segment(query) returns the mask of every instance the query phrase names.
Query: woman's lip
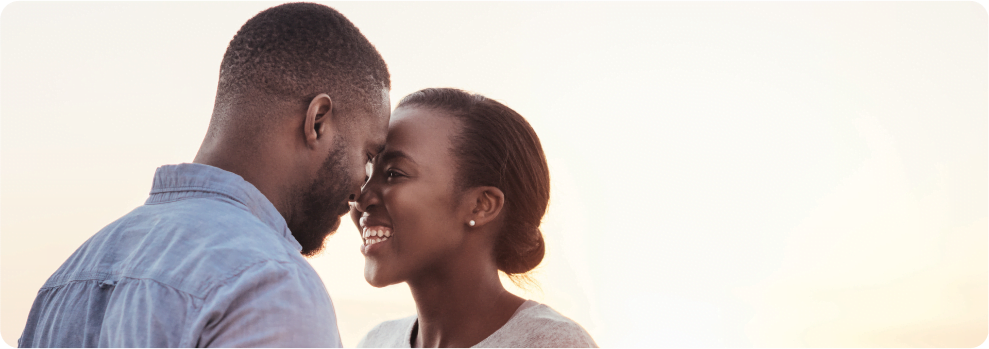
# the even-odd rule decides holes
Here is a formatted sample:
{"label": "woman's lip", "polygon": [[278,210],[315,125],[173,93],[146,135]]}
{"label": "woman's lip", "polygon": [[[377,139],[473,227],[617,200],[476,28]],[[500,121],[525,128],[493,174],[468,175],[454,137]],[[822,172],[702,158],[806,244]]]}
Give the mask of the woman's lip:
{"label": "woman's lip", "polygon": [[369,245],[364,245],[363,243],[360,247],[361,254],[368,258],[370,254],[380,249],[382,244],[388,243],[390,239],[385,239],[387,240],[383,241]]}
{"label": "woman's lip", "polygon": [[391,229],[391,225],[384,221],[367,216],[360,217],[359,223],[362,229],[366,227],[383,227]]}
{"label": "woman's lip", "polygon": [[359,219],[358,223],[359,233],[363,235],[364,230],[368,228],[374,228],[376,227],[391,230],[393,229],[391,225],[381,220],[371,218],[367,216],[364,216]]}

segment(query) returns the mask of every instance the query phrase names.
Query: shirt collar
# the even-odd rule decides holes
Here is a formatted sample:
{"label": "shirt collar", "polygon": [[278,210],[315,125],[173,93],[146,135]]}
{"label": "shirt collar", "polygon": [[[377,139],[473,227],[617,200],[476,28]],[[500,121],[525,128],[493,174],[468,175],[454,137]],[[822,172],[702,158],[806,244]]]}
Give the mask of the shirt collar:
{"label": "shirt collar", "polygon": [[176,165],[165,165],[157,168],[150,196],[146,204],[160,202],[166,197],[173,201],[178,196],[193,196],[196,192],[214,193],[224,195],[241,204],[251,213],[267,225],[275,232],[290,242],[297,250],[301,251],[302,247],[290,232],[283,217],[269,200],[253,185],[238,175],[209,165],[190,163],[184,163]]}

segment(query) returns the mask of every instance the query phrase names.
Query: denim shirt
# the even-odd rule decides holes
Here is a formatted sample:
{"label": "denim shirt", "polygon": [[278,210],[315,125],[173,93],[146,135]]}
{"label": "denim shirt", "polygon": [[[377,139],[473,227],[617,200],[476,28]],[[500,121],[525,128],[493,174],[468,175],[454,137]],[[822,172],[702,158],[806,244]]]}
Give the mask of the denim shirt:
{"label": "denim shirt", "polygon": [[236,174],[203,164],[178,164],[159,167],[156,171],[152,190],[146,203],[99,231],[74,252],[40,289],[29,314],[27,324],[18,343],[21,347],[321,347],[342,347],[331,300],[319,276],[300,253],[302,247],[291,234],[282,216],[260,191]]}

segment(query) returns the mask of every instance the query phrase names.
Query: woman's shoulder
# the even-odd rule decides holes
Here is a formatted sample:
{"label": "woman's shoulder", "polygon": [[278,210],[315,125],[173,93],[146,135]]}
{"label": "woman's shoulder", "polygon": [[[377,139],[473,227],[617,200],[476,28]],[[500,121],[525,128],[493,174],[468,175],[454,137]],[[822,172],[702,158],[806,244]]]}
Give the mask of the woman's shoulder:
{"label": "woman's shoulder", "polygon": [[475,347],[597,347],[596,343],[586,330],[582,326],[546,305],[528,299],[510,320],[500,329]]}
{"label": "woman's shoulder", "polygon": [[414,314],[408,317],[394,320],[385,321],[377,325],[368,332],[358,343],[357,347],[370,347],[375,348],[398,347],[409,348],[410,344],[409,339],[410,331],[417,318]]}

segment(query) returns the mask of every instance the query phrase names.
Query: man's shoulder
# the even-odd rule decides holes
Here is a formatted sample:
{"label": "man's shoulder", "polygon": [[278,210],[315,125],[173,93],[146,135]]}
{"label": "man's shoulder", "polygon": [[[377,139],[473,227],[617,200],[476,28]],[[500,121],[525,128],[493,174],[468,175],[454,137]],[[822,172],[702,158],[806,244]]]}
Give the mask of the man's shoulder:
{"label": "man's shoulder", "polygon": [[[114,346],[195,346],[199,339],[199,331],[219,322],[243,321],[234,326],[243,329],[236,338],[226,338],[213,333],[215,343],[235,343],[238,338],[255,338],[246,335],[258,331],[250,326],[272,326],[271,321],[280,321],[281,326],[316,335],[330,345],[339,345],[339,338],[335,331],[324,329],[336,326],[332,304],[318,275],[291,244],[252,214],[229,203],[193,202],[205,199],[191,199],[180,205],[143,205],[103,228],[75,251],[49,279],[38,293],[28,326],[39,331],[60,326],[109,326],[121,334],[129,330],[150,331],[156,334],[147,342],[129,342],[141,336],[123,335],[109,339]],[[95,313],[100,321],[93,323],[73,315],[84,312]],[[153,324],[162,319],[169,319],[164,329]],[[25,338],[40,338],[26,331]],[[149,329],[135,324],[152,324]],[[61,346],[81,346],[78,342]]]}
{"label": "man's shoulder", "polygon": [[100,274],[128,278],[150,279],[199,297],[238,274],[266,262],[272,262],[291,269],[301,269],[305,276],[314,273],[298,252],[291,245],[254,215],[233,203],[214,198],[196,198],[170,204],[146,205],[139,207],[105,227],[80,247],[50,280],[49,284],[66,282],[80,278],[80,271],[97,270]]}
{"label": "man's shoulder", "polygon": [[[282,247],[291,247],[283,237],[241,205],[222,198],[195,198],[169,204],[143,205],[120,220],[124,225],[123,229],[134,230],[136,234],[146,233],[160,238],[161,242],[173,243],[179,240],[196,242],[202,249],[218,252],[226,250],[266,255],[270,258],[283,259],[287,255]],[[187,253],[199,252],[198,248]]]}
{"label": "man's shoulder", "polygon": [[[235,205],[218,203],[213,199],[197,199],[173,210],[163,210],[158,215],[162,221],[156,222],[157,227],[148,227],[151,235],[161,235],[160,241],[153,241],[143,248],[149,263],[161,260],[172,261],[176,268],[170,274],[181,280],[199,279],[196,283],[211,284],[221,282],[262,263],[271,263],[292,269],[301,269],[306,275],[311,269],[299,253],[277,232],[248,211]],[[163,248],[161,252],[151,250]],[[198,275],[189,279],[192,274]]]}

